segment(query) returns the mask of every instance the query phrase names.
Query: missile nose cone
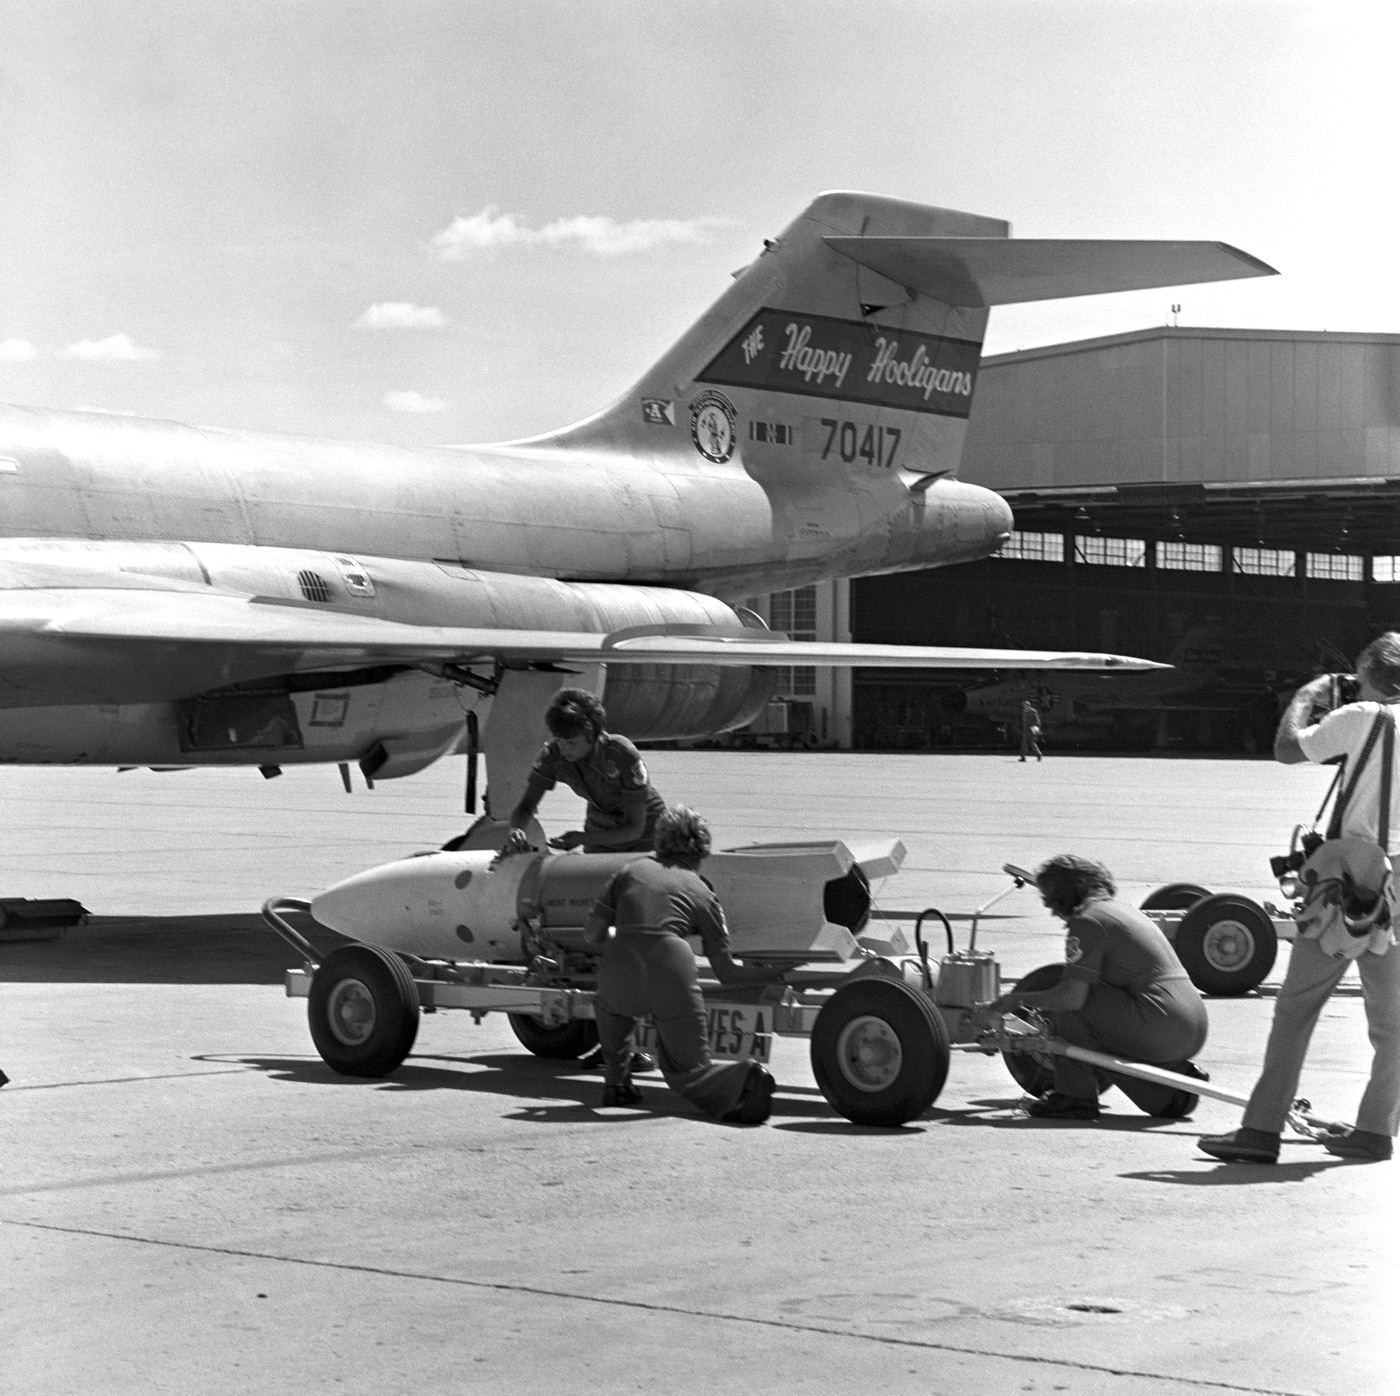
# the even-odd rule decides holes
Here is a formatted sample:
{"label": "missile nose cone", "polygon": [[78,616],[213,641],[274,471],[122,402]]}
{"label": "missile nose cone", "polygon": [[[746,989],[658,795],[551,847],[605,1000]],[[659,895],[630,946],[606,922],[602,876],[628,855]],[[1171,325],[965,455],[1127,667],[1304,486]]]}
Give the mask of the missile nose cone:
{"label": "missile nose cone", "polygon": [[312,900],[312,912],[318,922],[342,934],[369,941],[382,941],[436,908],[440,910],[462,876],[472,872],[462,866],[465,855],[428,854],[399,860],[358,873],[328,888]]}

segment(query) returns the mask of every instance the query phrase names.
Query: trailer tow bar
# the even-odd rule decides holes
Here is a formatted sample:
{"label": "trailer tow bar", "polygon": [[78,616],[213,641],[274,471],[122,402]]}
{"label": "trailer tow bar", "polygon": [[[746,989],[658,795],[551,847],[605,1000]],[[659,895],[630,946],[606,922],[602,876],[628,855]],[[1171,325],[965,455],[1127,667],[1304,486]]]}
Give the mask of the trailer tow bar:
{"label": "trailer tow bar", "polygon": [[[1192,1094],[1217,1100],[1243,1108],[1248,1104],[1248,1097],[1196,1078],[1187,1077],[1150,1064],[1126,1061],[1109,1054],[1078,1046],[1051,1036],[1042,1024],[1037,1025],[1008,1014],[1001,1027],[990,1035],[995,1041],[996,1050],[1026,1052],[1038,1055],[1068,1057],[1116,1074],[1131,1076],[1161,1085],[1182,1089]],[[1322,1119],[1312,1113],[1311,1102],[1303,1097],[1294,1101],[1287,1118],[1289,1126],[1304,1137],[1317,1138],[1345,1133],[1348,1127],[1344,1123]]]}

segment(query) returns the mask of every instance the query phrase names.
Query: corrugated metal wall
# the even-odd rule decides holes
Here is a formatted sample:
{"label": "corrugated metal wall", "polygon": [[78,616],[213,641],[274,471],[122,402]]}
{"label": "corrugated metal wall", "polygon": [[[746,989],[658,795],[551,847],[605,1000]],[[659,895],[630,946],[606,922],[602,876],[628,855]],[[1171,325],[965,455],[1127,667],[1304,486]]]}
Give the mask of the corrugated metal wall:
{"label": "corrugated metal wall", "polygon": [[998,489],[1154,482],[1261,481],[1400,475],[1400,336],[1165,329],[990,358],[981,367],[961,470],[963,478]]}
{"label": "corrugated metal wall", "polygon": [[[961,472],[963,478],[1004,490],[1159,483],[1261,482],[1400,476],[1400,336],[1163,329],[1000,356],[982,362]],[[1331,580],[995,560],[924,573],[862,579],[852,584],[852,630],[856,640],[1120,650],[1166,660],[1189,626],[1208,620],[1221,639],[1222,659],[1197,696],[1172,710],[1148,707],[1119,715],[1087,740],[1191,750],[1267,751],[1279,700],[1318,668],[1341,668],[1374,633],[1400,623],[1400,588]],[[853,682],[856,746],[936,746],[978,741],[977,727],[958,714],[962,683],[952,676],[858,671]],[[1049,726],[1050,746],[1078,740]],[[1318,539],[1323,552],[1336,540]]]}

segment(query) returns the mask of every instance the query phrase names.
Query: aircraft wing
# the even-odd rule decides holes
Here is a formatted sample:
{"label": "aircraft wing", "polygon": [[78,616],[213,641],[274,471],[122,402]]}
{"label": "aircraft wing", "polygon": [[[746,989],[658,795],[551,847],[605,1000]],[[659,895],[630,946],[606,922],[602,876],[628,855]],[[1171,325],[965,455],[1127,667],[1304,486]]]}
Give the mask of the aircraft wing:
{"label": "aircraft wing", "polygon": [[796,642],[770,631],[719,632],[706,627],[649,627],[613,633],[475,628],[409,624],[307,604],[200,589],[140,589],[130,586],[66,587],[0,592],[0,705],[17,706],[33,701],[100,702],[158,701],[285,673],[393,665],[433,668],[502,662],[508,665],[590,664],[841,665],[912,668],[1131,671],[1164,667],[1127,656],[1067,652]]}
{"label": "aircraft wing", "polygon": [[1204,241],[1014,239],[1009,238],[830,236],[823,240],[835,250],[896,283],[955,306],[980,307],[1278,274],[1274,268],[1227,243]]}

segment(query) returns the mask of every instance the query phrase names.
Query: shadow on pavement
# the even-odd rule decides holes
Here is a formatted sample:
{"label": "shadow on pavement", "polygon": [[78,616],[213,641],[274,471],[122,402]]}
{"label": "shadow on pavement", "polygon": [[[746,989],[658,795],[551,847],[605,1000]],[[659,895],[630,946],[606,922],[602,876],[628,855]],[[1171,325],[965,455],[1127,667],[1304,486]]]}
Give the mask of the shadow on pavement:
{"label": "shadow on pavement", "polygon": [[[477,1056],[412,1056],[391,1075],[374,1079],[339,1075],[318,1058],[207,1054],[195,1060],[234,1063],[262,1071],[273,1080],[328,1087],[371,1089],[384,1092],[461,1091],[557,1101],[559,1105],[526,1104],[508,1118],[538,1123],[575,1119],[617,1122],[667,1115],[707,1120],[667,1088],[659,1074],[647,1073],[633,1078],[644,1093],[643,1105],[634,1110],[599,1112],[603,1077],[572,1062],[560,1062],[526,1055],[492,1054]],[[780,1084],[773,1100],[773,1122],[788,1116],[810,1122],[792,1128],[827,1128],[829,1123],[847,1129],[856,1127],[838,1119],[825,1101],[782,1099],[787,1089]],[[430,1060],[449,1064],[441,1067],[422,1064]],[[823,1117],[820,1124],[811,1122],[813,1116]]]}
{"label": "shadow on pavement", "polygon": [[1202,1171],[1199,1165],[1209,1161],[1199,1158],[1197,1168],[1190,1170],[1149,1170],[1119,1174],[1123,1179],[1204,1187],[1299,1183],[1339,1165],[1344,1164],[1346,1160],[1334,1159],[1267,1165],[1240,1163],[1219,1163],[1208,1171]]}
{"label": "shadow on pavement", "polygon": [[[285,970],[299,964],[296,952],[273,933],[257,912],[155,917],[92,917],[87,924],[67,928],[59,939],[0,943],[0,983],[108,983],[250,985],[282,984]],[[338,933],[302,922],[301,928],[318,950],[327,952],[347,941]]]}
{"label": "shadow on pavement", "polygon": [[1001,1129],[1012,1128],[1023,1131],[1076,1129],[1129,1133],[1151,1132],[1158,1135],[1173,1133],[1188,1138],[1198,1137],[1201,1131],[1190,1119],[1171,1119],[1133,1113],[1130,1106],[1123,1114],[1115,1114],[1110,1106],[1106,1106],[1098,1121],[1039,1119],[1025,1115],[1020,1109],[1023,1096],[971,1100],[968,1109],[945,1109],[936,1107],[929,1113],[943,1124]]}

